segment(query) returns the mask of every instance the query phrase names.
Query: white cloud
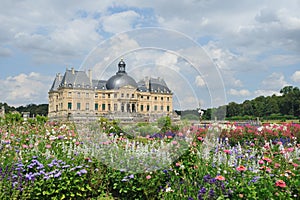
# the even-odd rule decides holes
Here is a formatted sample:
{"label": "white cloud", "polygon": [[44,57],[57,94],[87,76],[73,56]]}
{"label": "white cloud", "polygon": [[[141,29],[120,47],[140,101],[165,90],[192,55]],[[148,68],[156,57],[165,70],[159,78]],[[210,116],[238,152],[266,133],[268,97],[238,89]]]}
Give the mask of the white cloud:
{"label": "white cloud", "polygon": [[246,89],[237,90],[235,89],[230,89],[228,92],[228,94],[235,96],[241,96],[246,97],[251,95],[250,91]]}
{"label": "white cloud", "polygon": [[262,81],[261,88],[264,90],[278,91],[283,88],[283,87],[288,85],[288,84],[285,80],[285,78],[283,74],[281,73],[273,72],[272,74],[268,76],[265,80]]}
{"label": "white cloud", "polygon": [[47,103],[48,101],[47,97],[47,93],[51,85],[52,79],[53,77],[44,76],[38,73],[33,72],[29,74],[20,74],[16,76],[10,76],[3,80],[0,79],[0,83],[2,87],[0,89],[0,95],[1,93],[0,100],[2,102],[8,102],[9,105],[18,106],[35,102],[40,102]]}
{"label": "white cloud", "polygon": [[135,23],[140,16],[139,14],[134,11],[130,10],[129,11],[125,11],[123,12],[117,13],[107,16],[105,16],[101,19],[103,24],[103,30],[107,32],[114,33],[118,33],[130,30],[133,28]]}
{"label": "white cloud", "polygon": [[293,81],[296,82],[300,83],[300,71],[298,71],[294,72],[294,73],[291,78],[292,78]]}
{"label": "white cloud", "polygon": [[198,87],[202,87],[206,85],[204,79],[200,76],[196,76],[195,83]]}
{"label": "white cloud", "polygon": [[255,96],[270,96],[274,95],[279,96],[281,95],[279,91],[271,90],[257,90],[254,92]]}

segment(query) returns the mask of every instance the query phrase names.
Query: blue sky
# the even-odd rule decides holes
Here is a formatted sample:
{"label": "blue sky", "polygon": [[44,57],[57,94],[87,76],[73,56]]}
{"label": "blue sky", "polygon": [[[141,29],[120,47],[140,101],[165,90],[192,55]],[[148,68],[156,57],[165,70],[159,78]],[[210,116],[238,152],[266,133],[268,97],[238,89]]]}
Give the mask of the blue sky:
{"label": "blue sky", "polygon": [[[273,1],[263,0],[226,1],[216,0],[176,0],[172,1],[160,0],[147,1],[133,0],[64,1],[52,0],[37,1],[31,0],[2,0],[0,11],[0,65],[1,69],[0,78],[0,101],[16,106],[31,104],[48,103],[47,93],[57,72],[63,73],[65,69],[73,67],[81,70],[93,68],[95,78],[107,78],[115,73],[115,61],[124,56],[128,64],[128,69],[134,78],[139,79],[147,74],[164,77],[168,84],[178,98],[182,108],[192,108],[197,106],[195,102],[201,102],[203,107],[235,101],[240,103],[247,99],[252,99],[260,95],[268,95],[277,94],[281,88],[287,85],[300,86],[300,0]],[[216,79],[212,71],[199,67],[196,74],[187,63],[182,62],[183,58],[191,47],[202,47],[204,55],[195,54],[199,51],[190,51],[193,58],[209,59],[220,73],[220,77]],[[139,36],[135,31],[143,28],[154,27],[162,31],[161,35],[153,31],[143,33],[144,38]],[[187,43],[194,41],[198,44],[187,47],[172,39],[174,33],[183,36],[180,41]],[[164,46],[164,51],[142,48],[145,43],[154,47]],[[107,44],[111,44],[111,52],[104,57],[104,53],[100,50]],[[215,100],[220,97],[208,94],[216,93],[223,93],[219,89],[223,89],[224,94],[221,101]],[[164,30],[172,31],[169,38],[162,37]],[[182,83],[186,81],[189,92],[183,89]],[[217,88],[212,84],[218,81],[223,88]],[[103,61],[109,58],[112,69]],[[173,70],[173,77],[179,76],[172,79],[168,70]],[[98,61],[90,62],[91,58],[98,57]],[[126,49],[136,49],[129,54]],[[101,77],[99,70],[106,70]],[[114,43],[114,39],[118,39],[119,43]],[[196,96],[196,100],[189,97]],[[163,71],[161,66],[165,67]]]}

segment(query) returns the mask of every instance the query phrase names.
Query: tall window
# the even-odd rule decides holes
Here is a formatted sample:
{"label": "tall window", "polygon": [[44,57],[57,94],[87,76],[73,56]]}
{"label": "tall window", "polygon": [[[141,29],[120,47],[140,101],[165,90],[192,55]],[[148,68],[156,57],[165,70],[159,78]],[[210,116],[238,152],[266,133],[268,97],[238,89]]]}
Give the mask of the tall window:
{"label": "tall window", "polygon": [[72,110],[72,103],[70,102],[68,102],[68,110]]}
{"label": "tall window", "polygon": [[163,111],[163,105],[161,105],[161,111]]}
{"label": "tall window", "polygon": [[89,110],[89,103],[86,103],[86,110]]}
{"label": "tall window", "polygon": [[111,104],[108,104],[108,111],[111,111]]}
{"label": "tall window", "polygon": [[155,111],[157,111],[157,105],[155,105],[154,108]]}
{"label": "tall window", "polygon": [[99,105],[97,104],[99,103],[95,103],[95,110],[98,110]]}
{"label": "tall window", "polygon": [[167,110],[169,113],[170,109],[170,106],[167,106]]}
{"label": "tall window", "polygon": [[71,97],[72,96],[72,92],[68,92],[68,97]]}
{"label": "tall window", "polygon": [[105,111],[105,104],[102,104],[102,111]]}
{"label": "tall window", "polygon": [[81,104],[79,103],[77,103],[77,110],[80,110],[81,108]]}
{"label": "tall window", "polygon": [[114,104],[114,111],[117,111],[118,107],[118,105],[116,104]]}
{"label": "tall window", "polygon": [[124,112],[124,103],[122,103],[121,106],[121,112]]}
{"label": "tall window", "polygon": [[150,105],[147,105],[147,111],[150,111]]}
{"label": "tall window", "polygon": [[140,106],[141,111],[143,111],[143,105]]}
{"label": "tall window", "polygon": [[86,98],[89,98],[89,93],[87,92],[86,94]]}
{"label": "tall window", "polygon": [[115,93],[114,96],[114,98],[117,98],[117,93]]}
{"label": "tall window", "polygon": [[78,92],[77,95],[78,98],[80,98],[80,92]]}

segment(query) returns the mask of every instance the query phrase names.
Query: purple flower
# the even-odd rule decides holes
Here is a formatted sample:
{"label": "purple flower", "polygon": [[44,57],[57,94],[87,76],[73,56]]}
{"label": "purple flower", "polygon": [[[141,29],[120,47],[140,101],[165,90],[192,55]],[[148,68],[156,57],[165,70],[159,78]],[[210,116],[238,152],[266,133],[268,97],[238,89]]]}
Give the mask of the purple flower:
{"label": "purple flower", "polygon": [[208,182],[211,178],[212,177],[208,174],[209,175],[205,175],[204,178],[203,176],[204,182]]}
{"label": "purple flower", "polygon": [[198,193],[205,194],[206,192],[206,188],[204,187],[202,187],[201,190],[200,189]]}
{"label": "purple flower", "polygon": [[132,174],[128,176],[128,178],[133,179],[134,177],[134,175]]}
{"label": "purple flower", "polygon": [[210,197],[213,197],[215,194],[214,190],[212,189],[210,189],[209,194]]}
{"label": "purple flower", "polygon": [[31,172],[28,174],[29,173],[25,174],[25,178],[30,181],[31,180],[35,179],[34,178],[34,174],[33,176],[32,172]]}
{"label": "purple flower", "polygon": [[61,171],[60,171],[54,175],[55,178],[59,178],[57,177],[61,176],[62,172],[61,174]]}
{"label": "purple flower", "polygon": [[79,171],[83,174],[86,174],[87,172],[87,170],[85,169],[83,169]]}

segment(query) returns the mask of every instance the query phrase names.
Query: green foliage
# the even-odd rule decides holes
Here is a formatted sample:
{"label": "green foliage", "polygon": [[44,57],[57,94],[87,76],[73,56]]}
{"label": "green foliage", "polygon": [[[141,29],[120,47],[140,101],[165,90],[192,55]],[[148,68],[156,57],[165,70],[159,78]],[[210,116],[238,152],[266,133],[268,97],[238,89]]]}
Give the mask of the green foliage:
{"label": "green foliage", "polygon": [[161,133],[166,133],[166,132],[171,130],[171,124],[172,126],[171,118],[168,116],[163,116],[165,117],[161,117],[157,119],[157,124],[160,129],[161,129]]}

